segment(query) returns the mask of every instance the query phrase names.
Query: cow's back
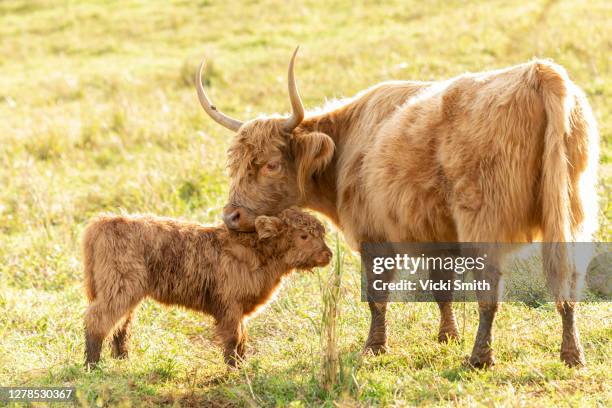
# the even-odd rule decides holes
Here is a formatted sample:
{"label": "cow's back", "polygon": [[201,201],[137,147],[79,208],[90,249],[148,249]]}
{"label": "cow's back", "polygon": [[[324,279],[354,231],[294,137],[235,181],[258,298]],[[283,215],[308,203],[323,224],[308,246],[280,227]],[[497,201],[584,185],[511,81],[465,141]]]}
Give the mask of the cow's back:
{"label": "cow's back", "polygon": [[[338,181],[341,225],[354,245],[364,241],[454,241],[459,239],[456,221],[459,213],[478,222],[478,233],[470,238],[481,240],[528,241],[538,238],[541,230],[541,180],[545,130],[547,121],[539,82],[534,80],[535,65],[540,62],[535,61],[506,69],[478,74],[468,74],[446,81],[428,84],[392,113],[373,135],[355,134],[363,140],[345,163],[339,174],[345,174],[345,180]],[[587,146],[591,148],[589,169],[596,167],[596,131],[588,103],[570,81],[567,85],[575,95],[571,95],[574,106],[571,110],[572,134],[580,140],[567,141],[573,199],[572,210],[579,216],[584,215],[583,195],[592,195],[593,176],[585,176]],[[582,180],[583,188],[577,188]]]}

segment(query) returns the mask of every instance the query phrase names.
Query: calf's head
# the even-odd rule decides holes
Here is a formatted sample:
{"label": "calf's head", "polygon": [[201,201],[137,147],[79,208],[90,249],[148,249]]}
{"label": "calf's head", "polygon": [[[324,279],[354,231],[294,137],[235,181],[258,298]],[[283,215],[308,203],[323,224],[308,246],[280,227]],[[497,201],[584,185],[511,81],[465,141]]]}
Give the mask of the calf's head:
{"label": "calf's head", "polygon": [[253,231],[255,227],[255,220],[258,215],[269,215],[276,214],[293,205],[300,205],[304,199],[306,182],[315,174],[322,171],[332,159],[335,146],[333,140],[326,134],[314,131],[307,131],[299,126],[304,117],[304,109],[298,92],[294,74],[294,63],[298,49],[296,48],[289,63],[288,80],[289,94],[292,107],[292,115],[288,118],[274,117],[258,118],[244,123],[222,113],[211,103],[204,90],[201,80],[203,61],[196,75],[196,86],[200,103],[208,115],[220,124],[238,133],[228,151],[228,166],[231,182],[228,202],[223,211],[223,219],[228,228],[241,231]]}
{"label": "calf's head", "polygon": [[255,228],[260,240],[269,240],[271,245],[276,245],[284,255],[284,262],[293,268],[302,269],[308,269],[325,266],[329,263],[333,254],[325,242],[325,228],[315,217],[300,210],[296,206],[286,209],[276,216],[260,216],[255,219]]}

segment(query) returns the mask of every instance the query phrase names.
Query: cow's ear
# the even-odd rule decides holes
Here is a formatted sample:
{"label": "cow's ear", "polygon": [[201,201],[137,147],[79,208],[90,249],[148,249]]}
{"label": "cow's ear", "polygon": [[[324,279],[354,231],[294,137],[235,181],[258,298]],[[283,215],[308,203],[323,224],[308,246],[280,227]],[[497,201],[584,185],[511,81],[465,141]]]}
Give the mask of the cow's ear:
{"label": "cow's ear", "polygon": [[271,238],[281,233],[283,222],[279,218],[275,217],[263,216],[258,216],[255,221],[255,229],[258,235],[259,239],[264,239]]}
{"label": "cow's ear", "polygon": [[301,194],[304,194],[305,184],[312,175],[322,171],[329,164],[333,157],[335,149],[335,145],[332,139],[327,134],[320,132],[305,132],[296,134],[292,139],[292,149],[297,168],[298,186]]}

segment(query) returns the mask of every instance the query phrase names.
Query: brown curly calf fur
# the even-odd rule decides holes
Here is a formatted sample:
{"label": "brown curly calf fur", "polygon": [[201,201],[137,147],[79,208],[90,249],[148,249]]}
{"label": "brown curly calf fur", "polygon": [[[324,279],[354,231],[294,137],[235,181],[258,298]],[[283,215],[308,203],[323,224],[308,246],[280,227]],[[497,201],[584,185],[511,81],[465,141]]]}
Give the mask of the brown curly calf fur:
{"label": "brown curly calf fur", "polygon": [[99,361],[101,348],[104,338],[113,331],[112,356],[119,358],[127,356],[127,341],[132,313],[141,300],[147,296],[166,304],[179,305],[211,315],[216,319],[217,333],[224,347],[225,362],[234,367],[243,356],[246,337],[245,318],[267,303],[284,277],[294,269],[308,269],[329,264],[332,254],[324,240],[324,226],[315,218],[294,207],[281,212],[277,217],[260,216],[256,221],[256,233],[231,232],[225,226],[209,227],[198,224],[151,216],[103,215],[93,219],[84,234],[83,245],[86,289],[90,304],[85,316],[86,350],[86,363],[89,367]]}

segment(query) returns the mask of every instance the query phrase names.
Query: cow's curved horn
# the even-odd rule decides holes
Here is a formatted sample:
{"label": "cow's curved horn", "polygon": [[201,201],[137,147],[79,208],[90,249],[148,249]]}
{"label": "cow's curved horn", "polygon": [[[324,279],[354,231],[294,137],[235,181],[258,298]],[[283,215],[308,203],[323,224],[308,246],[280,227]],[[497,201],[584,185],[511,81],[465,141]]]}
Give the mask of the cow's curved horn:
{"label": "cow's curved horn", "polygon": [[299,45],[293,53],[288,70],[288,88],[290,100],[292,108],[292,114],[290,118],[288,118],[284,125],[284,129],[288,132],[293,131],[302,121],[304,117],[304,108],[298,91],[294,73],[294,66],[295,58],[299,49]]}
{"label": "cow's curved horn", "polygon": [[237,131],[241,126],[243,122],[232,118],[219,111],[211,102],[205,93],[201,78],[205,63],[204,59],[200,64],[196,74],[195,82],[199,101],[206,113],[214,120],[221,125],[233,131]]}

